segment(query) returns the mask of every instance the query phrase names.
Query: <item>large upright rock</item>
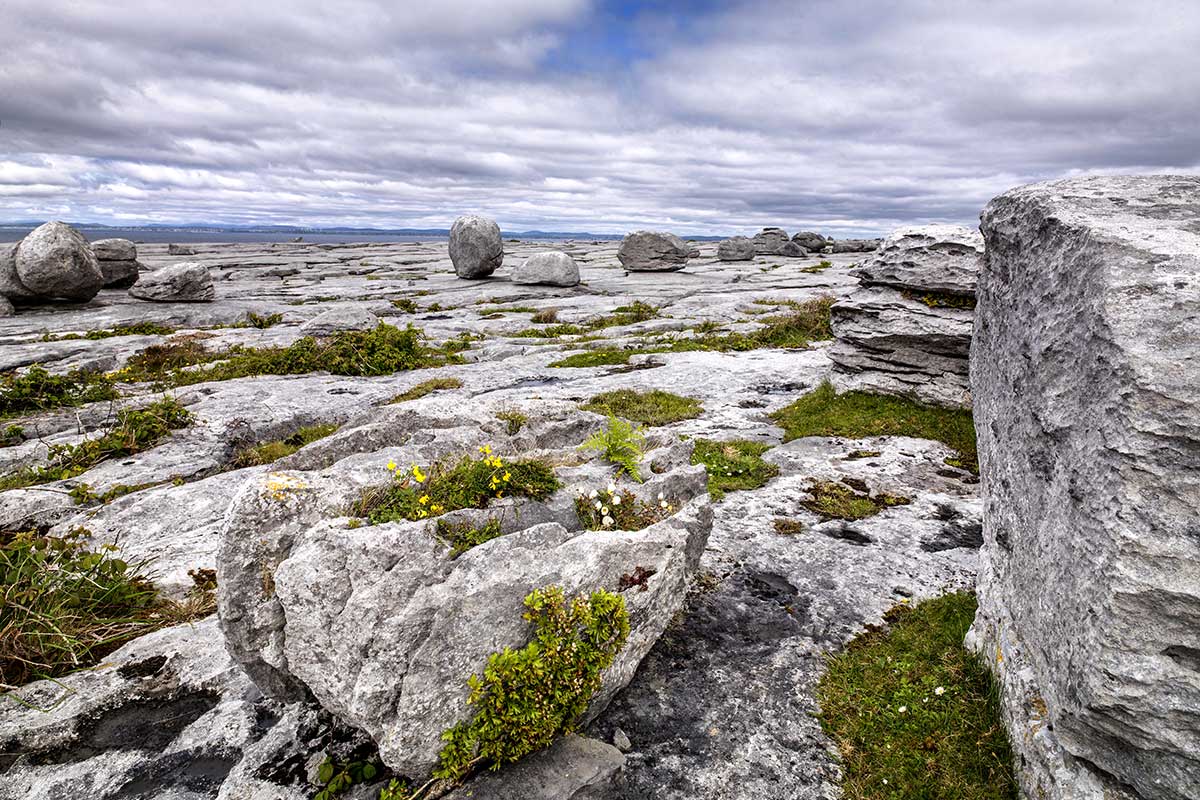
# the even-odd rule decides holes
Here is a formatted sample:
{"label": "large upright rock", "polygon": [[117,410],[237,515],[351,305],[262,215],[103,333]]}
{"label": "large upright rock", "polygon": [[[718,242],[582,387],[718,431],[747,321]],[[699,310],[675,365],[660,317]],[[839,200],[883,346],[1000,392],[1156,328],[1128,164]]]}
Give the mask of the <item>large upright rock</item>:
{"label": "large upright rock", "polygon": [[691,246],[673,234],[664,232],[638,231],[625,235],[618,250],[618,260],[628,271],[677,271],[683,269],[692,251]]}
{"label": "large upright rock", "polygon": [[882,247],[853,272],[863,287],[834,304],[830,314],[835,343],[828,353],[834,362],[833,381],[840,390],[861,390],[911,396],[924,402],[951,407],[969,407],[968,364],[973,321],[974,285],[984,248],[981,235],[961,226],[935,225],[900,229],[888,237]]}
{"label": "large upright rock", "polygon": [[1001,683],[1005,717],[1018,758],[1022,788],[1030,798],[1196,798],[1200,789],[1200,339],[1200,177],[1102,177],[1046,183],[1015,189],[991,201],[981,217],[988,253],[979,284],[972,375],[986,511],[978,613],[969,641],[983,654]]}
{"label": "large upright rock", "polygon": [[490,276],[502,263],[504,254],[500,228],[494,220],[480,216],[468,215],[457,218],[451,228],[449,239],[449,254],[457,275],[461,278],[476,279]]}
{"label": "large upright rock", "polygon": [[212,277],[207,267],[200,262],[182,262],[158,269],[145,275],[129,289],[129,294],[136,298],[160,302],[208,302],[213,300],[215,293]]}
{"label": "large upright rock", "polygon": [[36,299],[36,295],[21,283],[16,270],[16,255],[19,243],[0,244],[0,296],[7,298],[11,301],[28,301]]}
{"label": "large upright rock", "polygon": [[74,301],[87,301],[96,295],[104,284],[104,278],[94,254],[85,237],[72,227],[62,222],[52,221],[39,226],[21,241],[16,251],[15,270],[21,285],[40,299],[52,299],[57,298]]}
{"label": "large upright rock", "polygon": [[756,255],[756,250],[753,242],[746,237],[736,236],[719,242],[717,249],[717,259],[724,262],[745,261],[752,261]]}
{"label": "large upright rock", "polygon": [[784,247],[792,241],[783,229],[775,227],[767,227],[753,237],[753,243],[757,254],[764,255],[780,254]]}
{"label": "large upright rock", "polygon": [[104,278],[104,287],[127,288],[137,281],[140,272],[135,243],[127,239],[119,238],[111,238],[94,241],[91,245]]}

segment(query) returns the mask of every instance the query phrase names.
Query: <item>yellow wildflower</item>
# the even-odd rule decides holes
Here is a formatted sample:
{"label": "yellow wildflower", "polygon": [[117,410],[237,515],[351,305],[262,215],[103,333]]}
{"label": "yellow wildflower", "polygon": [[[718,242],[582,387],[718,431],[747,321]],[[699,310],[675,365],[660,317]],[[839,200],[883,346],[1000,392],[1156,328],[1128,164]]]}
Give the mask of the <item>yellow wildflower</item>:
{"label": "yellow wildflower", "polygon": [[386,466],[387,469],[394,472],[397,468],[397,465],[394,460],[389,460]]}
{"label": "yellow wildflower", "polygon": [[412,473],[415,478],[419,482],[423,483],[426,479],[427,476],[423,473],[418,465],[414,464],[412,466]]}
{"label": "yellow wildflower", "polygon": [[426,494],[421,496],[418,501],[420,504],[425,505],[429,503],[430,499],[429,495]]}
{"label": "yellow wildflower", "polygon": [[479,452],[485,455],[491,455],[493,451],[490,445],[483,445],[478,448]]}

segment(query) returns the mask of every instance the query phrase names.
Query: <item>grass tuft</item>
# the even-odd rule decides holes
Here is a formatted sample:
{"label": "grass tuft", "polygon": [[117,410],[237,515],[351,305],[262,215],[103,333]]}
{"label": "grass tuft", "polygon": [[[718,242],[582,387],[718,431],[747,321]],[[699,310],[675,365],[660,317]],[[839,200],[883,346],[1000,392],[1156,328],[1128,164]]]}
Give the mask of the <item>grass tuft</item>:
{"label": "grass tuft", "polygon": [[703,409],[698,400],[659,390],[640,392],[626,389],[612,391],[596,395],[580,408],[586,410],[617,417],[651,426],[658,426],[698,417]]}
{"label": "grass tuft", "polygon": [[827,519],[859,520],[875,515],[888,508],[909,503],[909,498],[883,493],[879,493],[873,496],[867,493],[863,484],[856,488],[844,482],[828,481],[815,481],[806,488],[811,498],[800,503],[803,507]]}
{"label": "grass tuft", "polygon": [[696,439],[691,464],[704,464],[708,473],[708,492],[714,500],[720,501],[727,492],[761,487],[780,472],[778,466],[762,459],[761,455],[771,448],[769,444],[745,440],[723,441]]}
{"label": "grass tuft", "polygon": [[853,640],[843,653],[832,656],[818,688],[821,725],[838,746],[844,769],[842,791],[847,800],[901,800],[908,797],[935,800],[1015,800],[1017,793],[1012,771],[1012,755],[1001,720],[997,693],[986,667],[961,645],[974,616],[977,601],[970,593],[954,593],[910,607],[902,605],[889,612],[887,630],[872,630]]}
{"label": "grass tuft", "polygon": [[414,400],[424,397],[436,391],[461,388],[463,385],[461,379],[451,378],[435,378],[420,383],[406,391],[393,397],[388,403],[396,403]]}
{"label": "grass tuft", "polygon": [[117,399],[118,394],[111,382],[100,373],[75,370],[62,375],[52,374],[39,365],[34,365],[21,373],[12,372],[0,375],[0,418],[21,415],[63,407],[72,407],[91,402]]}
{"label": "grass tuft", "polygon": [[293,434],[282,439],[261,443],[240,451],[233,457],[232,464],[233,468],[241,468],[268,464],[294,453],[309,444],[330,435],[340,427],[335,424],[321,424],[302,427]]}

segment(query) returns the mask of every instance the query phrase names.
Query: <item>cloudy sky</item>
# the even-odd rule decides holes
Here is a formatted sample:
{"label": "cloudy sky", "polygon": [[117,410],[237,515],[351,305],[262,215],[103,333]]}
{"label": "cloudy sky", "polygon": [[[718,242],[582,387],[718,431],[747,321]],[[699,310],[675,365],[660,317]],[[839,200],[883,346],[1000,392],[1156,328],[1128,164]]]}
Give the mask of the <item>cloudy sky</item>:
{"label": "cloudy sky", "polygon": [[1193,0],[665,0],[639,3],[598,0],[214,0],[0,0],[0,220],[62,219],[108,223],[183,222],[342,224],[369,227],[446,227],[459,212],[489,213],[506,229],[617,231],[660,226],[681,233],[751,232],[764,225],[870,235],[910,221],[974,223],[985,200],[1014,184],[1084,172],[1200,172],[1200,2]]}

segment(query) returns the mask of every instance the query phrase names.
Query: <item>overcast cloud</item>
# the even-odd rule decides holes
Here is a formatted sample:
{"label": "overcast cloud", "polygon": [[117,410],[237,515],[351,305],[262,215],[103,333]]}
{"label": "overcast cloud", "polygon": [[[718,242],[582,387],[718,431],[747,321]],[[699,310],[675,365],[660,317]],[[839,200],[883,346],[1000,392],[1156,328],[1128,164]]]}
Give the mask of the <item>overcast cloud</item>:
{"label": "overcast cloud", "polygon": [[765,225],[871,235],[908,222],[949,221],[973,224],[985,200],[1014,184],[1084,172],[1200,172],[1200,4],[1194,0],[874,0],[616,3],[585,0],[438,0],[434,2],[179,0],[0,0],[0,220],[65,219],[108,223],[181,222],[335,224],[371,227],[446,227],[459,212],[496,216],[503,228],[620,232],[637,227],[667,227],[681,233],[748,232]]}

